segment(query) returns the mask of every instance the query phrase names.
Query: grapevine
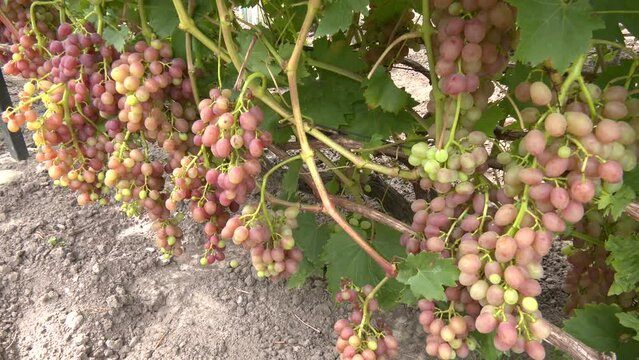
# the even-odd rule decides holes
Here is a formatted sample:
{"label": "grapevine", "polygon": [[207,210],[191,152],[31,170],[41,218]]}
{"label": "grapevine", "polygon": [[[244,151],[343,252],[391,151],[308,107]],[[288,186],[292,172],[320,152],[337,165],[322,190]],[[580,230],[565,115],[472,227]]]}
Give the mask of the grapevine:
{"label": "grapevine", "polygon": [[[300,286],[312,274],[325,275],[337,302],[349,305],[352,314],[334,325],[339,359],[401,359],[402,348],[383,318],[386,306],[403,302],[418,309],[427,355],[443,359],[467,358],[470,354],[523,353],[534,360],[547,358],[544,340],[579,359],[636,357],[638,310],[638,257],[632,242],[639,238],[636,209],[639,108],[637,73],[639,58],[623,34],[636,34],[635,4],[620,8],[592,1],[486,0],[381,1],[313,0],[294,4],[245,1],[263,14],[259,25],[241,19],[236,5],[229,1],[155,0],[153,7],[143,1],[95,1],[83,7],[64,1],[0,1],[0,61],[6,74],[25,79],[16,104],[1,113],[9,132],[27,128],[37,149],[35,156],[56,186],[72,189],[79,204],[117,204],[129,216],[149,217],[162,260],[169,262],[176,256],[196,254],[202,267],[226,260],[226,247],[241,246],[251,258],[255,276]],[[560,252],[570,266],[565,282],[567,319],[564,331],[543,317],[544,258],[558,249],[558,241],[566,242]],[[625,331],[622,339],[596,340],[607,334],[582,335],[575,324],[596,323],[597,304],[612,304],[621,316],[607,319]],[[409,219],[390,208],[370,184],[378,180],[412,186]],[[393,82],[394,69],[406,66],[430,82],[427,98],[418,108],[409,94]],[[182,227],[187,216],[201,227],[201,239],[186,238]],[[624,32],[605,24],[622,24]]]}

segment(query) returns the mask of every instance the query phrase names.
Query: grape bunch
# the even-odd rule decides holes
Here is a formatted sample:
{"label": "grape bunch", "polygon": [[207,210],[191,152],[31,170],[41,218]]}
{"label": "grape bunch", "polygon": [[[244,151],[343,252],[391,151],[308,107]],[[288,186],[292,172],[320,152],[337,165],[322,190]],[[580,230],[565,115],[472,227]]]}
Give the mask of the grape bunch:
{"label": "grape bunch", "polygon": [[617,221],[612,221],[596,211],[587,211],[585,218],[575,225],[575,230],[579,232],[583,238],[573,238],[572,243],[561,250],[567,257],[568,262],[572,265],[566,277],[564,289],[569,295],[569,299],[566,305],[566,311],[571,312],[577,308],[581,308],[588,303],[614,303],[619,305],[623,308],[630,308],[637,297],[636,291],[624,292],[617,295],[608,295],[614,280],[614,272],[608,263],[609,254],[602,243],[592,242],[592,239],[601,239],[606,238],[610,235],[623,236],[630,236],[638,230],[637,222],[627,216],[623,216]]}
{"label": "grape bunch", "polygon": [[512,48],[515,37],[515,10],[507,2],[499,0],[456,1],[452,0],[441,0],[432,2],[434,9],[432,16],[434,27],[438,30],[434,39],[437,60],[435,66],[435,71],[441,79],[441,89],[446,95],[455,96],[465,92],[472,93],[480,87],[480,76],[490,77],[502,72],[507,65],[509,52]]}
{"label": "grape bunch", "polygon": [[487,168],[486,162],[488,158],[488,153],[484,145],[487,139],[484,133],[477,131],[468,132],[461,128],[456,134],[458,138],[455,142],[456,146],[438,149],[434,146],[430,146],[425,142],[419,142],[412,146],[408,160],[410,164],[417,167],[420,174],[423,178],[435,183],[438,188],[442,190],[451,188],[454,183],[461,193],[468,192],[473,192],[473,186],[469,181],[474,173],[483,173]]}
{"label": "grape bunch", "polygon": [[296,246],[293,231],[298,225],[296,220],[300,209],[293,207],[275,211],[265,208],[263,204],[247,204],[242,209],[241,215],[236,215],[230,218],[220,233],[221,239],[232,240],[234,244],[239,245],[250,251],[253,266],[259,278],[270,278],[274,280],[287,278],[296,272],[303,257],[302,251]]}
{"label": "grape bunch", "polygon": [[348,319],[339,319],[334,326],[334,331],[337,336],[336,348],[340,355],[340,360],[380,360],[396,357],[398,352],[398,342],[390,330],[386,328],[382,319],[378,317],[374,323],[371,317],[379,311],[379,305],[374,293],[374,286],[366,285],[360,288],[349,282],[343,281],[341,290],[337,292],[336,297],[337,302],[350,304],[352,311]]}
{"label": "grape bunch", "polygon": [[19,75],[26,79],[38,78],[46,74],[40,69],[46,58],[46,54],[41,47],[46,39],[55,39],[58,22],[57,12],[50,8],[41,6],[35,7],[35,19],[30,19],[31,0],[18,0],[12,1],[0,2],[0,8],[2,15],[11,26],[0,26],[0,42],[4,44],[10,44],[10,54],[0,53],[0,62],[5,64],[3,70],[8,75]]}
{"label": "grape bunch", "polygon": [[[419,321],[425,332],[429,334],[426,339],[426,353],[431,356],[436,356],[443,359],[466,358],[472,350],[476,349],[477,344],[473,338],[469,337],[469,333],[475,330],[475,323],[472,317],[467,315],[463,316],[457,314],[453,307],[447,310],[441,310],[436,308],[436,303],[423,299],[418,302],[418,306],[420,310]],[[457,288],[448,288],[447,295],[452,295],[453,299],[449,298],[452,304],[457,304],[453,301],[460,301],[462,297],[472,302],[466,289],[460,290]]]}

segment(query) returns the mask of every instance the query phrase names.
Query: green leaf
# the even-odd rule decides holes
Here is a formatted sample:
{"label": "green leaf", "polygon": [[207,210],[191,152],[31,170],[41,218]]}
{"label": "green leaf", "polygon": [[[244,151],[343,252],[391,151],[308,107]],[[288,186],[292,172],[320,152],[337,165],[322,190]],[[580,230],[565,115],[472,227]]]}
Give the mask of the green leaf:
{"label": "green leaf", "polygon": [[[378,282],[385,276],[384,272],[378,264],[355,243],[342,229],[332,234],[324,250],[323,258],[328,267],[326,273],[328,285],[328,289],[334,294],[340,288],[340,279],[345,278],[350,279],[355,285],[360,286],[368,284],[374,285]],[[369,240],[369,244],[387,259],[404,254],[405,250],[399,243],[400,234],[384,225],[374,223],[375,235]],[[365,232],[360,229],[355,230],[366,239]]]}
{"label": "green leaf", "polygon": [[512,92],[518,84],[528,81],[530,76],[531,76],[535,73],[532,73],[533,68],[530,66],[521,62],[516,62],[514,67],[508,68],[504,74],[500,79],[499,82],[506,86]]}
{"label": "green leaf", "polygon": [[287,172],[285,174],[282,179],[281,189],[284,195],[284,199],[288,201],[294,199],[298,189],[299,175],[302,164],[302,160],[297,160],[289,163]]}
{"label": "green leaf", "polygon": [[373,75],[370,80],[365,81],[363,84],[365,88],[364,95],[366,102],[371,109],[379,107],[388,112],[397,113],[409,104],[410,96],[407,92],[401,89],[396,86],[388,73],[382,69],[378,69]]}
{"label": "green leaf", "polygon": [[186,44],[185,33],[181,29],[177,28],[172,32],[171,38],[171,45],[173,52],[173,56],[179,58],[186,59]]}
{"label": "green leaf", "polygon": [[592,8],[587,0],[579,0],[568,2],[561,0],[507,0],[517,8],[517,20],[520,30],[520,41],[514,57],[522,62],[530,62],[535,65],[550,59],[555,67],[561,72],[567,69],[570,64],[578,54],[585,53],[589,49],[593,31],[604,26],[602,19],[592,16]]}
{"label": "green leaf", "polygon": [[329,64],[334,65],[346,70],[356,73],[363,72],[367,66],[366,64],[355,50],[343,39],[337,39],[333,38],[331,42],[326,38],[317,38],[313,43],[313,50],[310,55],[314,59]]}
{"label": "green leaf", "polygon": [[505,119],[507,115],[505,111],[500,106],[493,104],[483,111],[480,118],[474,125],[474,129],[485,133],[490,136],[494,136],[494,131],[496,127],[501,121]]}
{"label": "green leaf", "polygon": [[610,215],[616,221],[624,212],[627,206],[636,198],[636,194],[634,190],[628,186],[623,185],[621,189],[612,194],[605,191],[601,193],[597,200],[597,204],[598,210],[604,210],[604,215]]}
{"label": "green leaf", "polygon": [[634,329],[637,334],[632,338],[639,341],[639,313],[635,311],[632,312],[620,312],[615,314],[619,320],[622,325],[628,328]]}
{"label": "green leaf", "polygon": [[636,359],[639,354],[639,342],[632,340],[633,330],[621,325],[616,315],[622,311],[620,307],[616,305],[598,304],[588,304],[582,309],[577,309],[572,317],[564,322],[564,330],[577,338],[587,345],[599,351],[604,352],[612,351],[616,353],[619,359]]}
{"label": "green leaf", "polygon": [[358,12],[364,15],[368,14],[368,0],[334,0],[326,5],[317,30],[315,36],[320,37],[334,34],[339,31],[345,31],[353,21],[353,13]]}
{"label": "green leaf", "polygon": [[168,38],[174,31],[178,27],[179,19],[172,0],[144,0],[144,6],[149,24],[157,36],[162,39]]}
{"label": "green leaf", "polygon": [[481,356],[481,359],[488,360],[499,360],[502,356],[504,354],[495,348],[493,340],[495,336],[494,332],[487,334],[483,334],[476,331],[471,335],[477,342],[479,346],[477,350]]}
{"label": "green leaf", "polygon": [[401,303],[399,302],[406,292],[410,293],[409,288],[395,279],[390,279],[377,291],[376,297],[380,306],[384,310],[390,310],[394,308]]}
{"label": "green leaf", "polygon": [[319,71],[319,78],[306,78],[304,82],[299,86],[299,93],[301,108],[304,115],[310,117],[315,125],[319,125],[330,129],[337,130],[339,126],[347,124],[346,116],[352,112],[352,105],[354,101],[362,98],[360,84],[350,79],[337,75],[323,71]]}
{"label": "green leaf", "polygon": [[[594,81],[595,84],[602,88],[606,87],[612,80],[615,80],[614,85],[623,85],[626,79],[621,77],[627,76],[634,60],[626,59],[619,61],[618,65],[612,66],[608,66],[604,71],[600,73]],[[631,88],[637,87],[637,81],[635,80],[631,84]]]}
{"label": "green leaf", "polygon": [[113,45],[115,49],[121,52],[123,51],[126,43],[130,38],[131,34],[129,29],[126,24],[122,24],[117,31],[109,27],[105,28],[103,32],[103,37],[106,43]]}
{"label": "green leaf", "polygon": [[635,191],[635,193],[639,194],[639,167],[635,167],[632,171],[624,173],[623,183]]}
{"label": "green leaf", "polygon": [[454,286],[459,275],[459,271],[451,259],[442,259],[438,254],[434,253],[423,252],[417,255],[409,254],[406,260],[399,265],[399,270],[397,280],[402,283],[409,285],[412,292],[418,298],[425,298],[429,300],[447,300],[444,291],[446,286]]}
{"label": "green leaf", "polygon": [[[630,13],[630,11],[639,11],[639,3],[635,0],[591,0],[591,3],[595,11],[602,11],[611,10],[615,11],[614,13],[604,14],[600,15],[606,23],[606,28],[595,33],[596,38],[602,38],[597,35],[607,36],[603,39],[617,41],[624,45],[622,34],[618,24],[622,23],[624,27],[630,31],[635,36],[639,35],[639,18],[634,14]],[[624,11],[628,11],[628,13],[623,13]]]}
{"label": "green leaf", "polygon": [[274,111],[268,106],[262,106],[264,114],[264,118],[261,125],[262,129],[270,132],[273,137],[273,142],[276,144],[281,144],[289,141],[293,133],[291,127],[286,124],[280,124],[281,116]]}
{"label": "green leaf", "polygon": [[354,112],[354,117],[349,117],[347,125],[343,126],[340,130],[352,137],[367,142],[373,141],[373,137],[379,137],[386,139],[392,135],[409,131],[413,129],[416,123],[410,114],[405,111],[401,111],[397,114],[385,112],[380,109],[370,110],[364,102],[362,101],[353,104],[352,109]]}
{"label": "green leaf", "polygon": [[331,233],[329,225],[325,224],[321,226],[317,224],[316,215],[309,213],[304,213],[299,215],[297,219],[298,223],[298,227],[293,231],[293,235],[296,240],[296,244],[304,252],[304,257],[297,272],[289,279],[287,284],[291,288],[302,287],[308,277],[316,273],[320,273],[323,266],[321,259],[321,255]]}
{"label": "green leaf", "polygon": [[[256,39],[256,41],[251,51],[251,53],[246,63],[246,68],[253,72],[259,72],[265,75],[269,80],[271,75],[275,76],[280,74],[282,70],[280,66],[274,58],[273,58],[263,42]],[[240,57],[244,59],[252,41],[254,36],[252,32],[243,31],[238,34],[237,39],[239,49]],[[267,32],[266,28],[261,31]]]}
{"label": "green leaf", "polygon": [[606,249],[610,252],[607,261],[615,270],[614,281],[613,286],[611,290],[614,294],[618,294],[622,292],[631,291],[635,289],[639,280],[639,234],[634,234],[629,237],[610,235],[605,243]]}

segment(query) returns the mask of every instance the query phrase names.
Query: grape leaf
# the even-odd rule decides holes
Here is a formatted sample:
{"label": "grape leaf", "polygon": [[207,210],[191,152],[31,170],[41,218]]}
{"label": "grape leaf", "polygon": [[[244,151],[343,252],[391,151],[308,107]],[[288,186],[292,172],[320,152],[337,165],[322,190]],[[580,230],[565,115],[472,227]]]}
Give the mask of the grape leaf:
{"label": "grape leaf", "polygon": [[268,106],[262,106],[264,114],[264,118],[261,125],[261,128],[270,132],[273,137],[273,142],[276,144],[281,144],[289,141],[293,133],[291,127],[284,124],[280,124],[281,116],[279,115]]}
{"label": "grape leaf", "polygon": [[390,279],[377,291],[376,297],[380,306],[384,310],[390,310],[396,307],[401,302],[399,302],[406,292],[410,293],[410,289],[406,286],[395,279]]}
{"label": "grape leaf", "polygon": [[406,91],[397,87],[387,72],[381,69],[377,69],[377,70],[370,79],[364,82],[363,85],[365,87],[364,96],[369,107],[373,109],[380,107],[387,112],[397,113],[409,104],[410,96]]}
{"label": "grape leaf", "polygon": [[296,160],[290,163],[289,163],[287,172],[283,176],[281,184],[281,189],[284,195],[284,200],[290,201],[295,198],[296,193],[298,189],[299,177],[300,171],[302,164],[302,160]]}
{"label": "grape leaf", "polygon": [[352,105],[355,100],[362,97],[361,93],[360,84],[350,79],[337,75],[323,71],[318,71],[319,77],[310,78],[306,78],[299,87],[299,95],[302,112],[313,120],[313,123],[330,129],[337,130],[339,126],[347,124],[346,115],[352,113]]}
{"label": "grape leaf", "polygon": [[131,32],[126,24],[119,25],[119,30],[115,30],[109,27],[105,28],[103,32],[103,37],[106,43],[113,45],[115,49],[119,51],[123,51],[126,43],[131,37]]}
{"label": "grape leaf", "polygon": [[353,20],[353,13],[358,12],[364,15],[368,14],[368,0],[334,0],[325,6],[319,25],[315,34],[315,36],[320,37],[327,35],[331,35],[337,32],[346,30]]}
{"label": "grape leaf", "polygon": [[610,291],[614,294],[634,290],[639,282],[639,235],[635,234],[630,237],[611,235],[605,243],[606,249],[610,252],[607,261],[615,270],[614,281]]}
{"label": "grape leaf", "polygon": [[[331,235],[324,249],[323,258],[327,266],[327,270],[326,275],[328,284],[328,288],[333,294],[340,288],[340,279],[345,278],[350,279],[355,285],[360,286],[368,284],[375,284],[381,280],[385,275],[381,267],[354,242],[347,233],[340,229]],[[400,234],[384,225],[374,223],[375,235],[369,240],[369,244],[387,259],[404,254],[405,250],[399,243]],[[364,231],[360,229],[356,229],[365,239],[366,237]]]}
{"label": "grape leaf", "polygon": [[630,328],[635,330],[637,334],[632,338],[639,341],[639,314],[636,310],[632,312],[620,312],[615,314],[623,326]]}
{"label": "grape leaf", "polygon": [[417,298],[425,298],[431,300],[447,300],[444,291],[444,286],[454,286],[459,275],[459,271],[451,259],[441,259],[438,254],[424,252],[417,255],[409,254],[405,261],[400,264],[397,279],[400,282],[410,286],[410,289]]}
{"label": "grape leaf", "polygon": [[321,259],[321,255],[329,237],[331,234],[329,225],[325,224],[321,226],[317,224],[316,215],[309,213],[304,213],[297,216],[298,227],[293,231],[293,235],[296,241],[297,246],[303,251],[304,257],[297,272],[289,279],[287,284],[290,288],[297,287],[301,287],[305,282],[308,277],[315,273],[319,273],[323,266]]}
{"label": "grape leaf", "polygon": [[331,42],[326,38],[318,38],[313,43],[313,51],[310,53],[312,58],[325,63],[331,64],[352,72],[358,73],[364,71],[366,68],[366,64],[354,49],[343,39],[337,39],[334,37]]}
{"label": "grape leaf", "polygon": [[577,54],[585,53],[589,49],[593,31],[604,26],[603,21],[599,18],[592,16],[592,8],[587,0],[579,0],[568,2],[561,0],[507,0],[517,8],[517,20],[520,30],[520,41],[514,57],[522,62],[530,62],[536,65],[547,59],[551,60],[555,68],[562,72],[569,66]]}
{"label": "grape leaf", "polygon": [[635,193],[639,194],[639,167],[636,167],[636,168],[629,172],[625,172],[624,174],[623,183],[635,191]]}
{"label": "grape leaf", "polygon": [[613,194],[611,194],[603,190],[596,201],[599,210],[604,210],[604,215],[610,215],[616,221],[624,212],[626,208],[636,197],[635,191],[628,186],[624,185],[620,189]]}
{"label": "grape leaf", "polygon": [[623,326],[630,328],[635,330],[637,334],[632,338],[635,340],[639,340],[639,312],[635,311],[630,312],[620,312],[615,314]]}
{"label": "grape leaf", "polygon": [[169,37],[178,25],[179,19],[173,4],[172,0],[144,0],[144,5],[149,24],[157,36],[162,39]]}
{"label": "grape leaf", "polygon": [[531,76],[535,73],[530,72],[534,69],[530,66],[521,62],[516,62],[514,67],[508,68],[504,74],[499,80],[499,82],[508,87],[510,92],[514,91],[515,87],[519,84],[523,82],[528,81],[530,76]]}
{"label": "grape leaf", "polygon": [[388,113],[378,109],[370,110],[362,100],[353,104],[352,109],[354,112],[354,116],[348,118],[347,125],[341,127],[340,130],[352,137],[368,142],[372,141],[374,136],[380,137],[385,139],[394,134],[411,131],[416,124],[413,118],[405,111],[401,111],[397,114]]}
{"label": "grape leaf", "polygon": [[[623,11],[639,11],[639,3],[635,0],[590,0],[591,3],[595,11],[599,11],[614,10],[614,13],[602,14],[600,15],[606,23],[606,28],[595,33],[596,36],[601,35],[608,35],[604,39],[616,41],[624,44],[621,30],[618,25],[620,23],[634,35],[639,35],[639,22],[636,14],[628,13],[623,13]],[[610,35],[615,35],[615,37],[611,39]]]}
{"label": "grape leaf", "polygon": [[501,121],[505,119],[507,115],[505,111],[500,106],[493,104],[483,111],[480,118],[474,125],[474,130],[478,130],[490,136],[494,136],[494,131],[497,126]]}
{"label": "grape leaf", "polygon": [[[255,43],[247,60],[246,64],[246,68],[253,72],[259,72],[263,74],[269,79],[271,75],[275,76],[281,73],[282,69],[280,65],[275,60],[271,55],[265,45],[260,41],[256,39]],[[244,58],[254,37],[253,33],[249,32],[240,32],[237,37],[237,41],[239,46],[239,52],[242,59]],[[262,29],[263,33],[268,30]]]}
{"label": "grape leaf", "polygon": [[502,356],[504,354],[495,348],[493,340],[495,336],[494,332],[487,334],[483,334],[476,331],[471,335],[477,342],[479,346],[477,350],[481,356],[481,359],[490,360],[499,360]]}
{"label": "grape leaf", "polygon": [[[624,85],[625,79],[621,79],[621,77],[628,75],[633,62],[634,60],[626,59],[620,61],[618,65],[612,66],[608,66],[604,71],[600,73],[594,81],[595,84],[602,88],[606,87],[614,78],[615,82],[611,84]],[[631,88],[636,87],[638,82],[635,80],[631,84]]]}
{"label": "grape leaf", "polygon": [[616,315],[622,311],[620,307],[616,305],[600,304],[588,304],[582,309],[577,309],[572,317],[564,322],[564,330],[577,338],[587,345],[599,351],[605,352],[612,351],[616,353],[619,359],[635,359],[639,353],[639,342],[632,340],[633,330],[621,325]]}

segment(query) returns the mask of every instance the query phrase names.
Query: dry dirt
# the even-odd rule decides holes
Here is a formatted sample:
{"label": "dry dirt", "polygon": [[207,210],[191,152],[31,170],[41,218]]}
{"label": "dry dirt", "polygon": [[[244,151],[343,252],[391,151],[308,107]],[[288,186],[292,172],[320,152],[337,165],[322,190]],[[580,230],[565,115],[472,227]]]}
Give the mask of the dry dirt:
{"label": "dry dirt", "polygon": [[[128,218],[115,207],[78,206],[73,195],[66,189],[54,188],[51,181],[33,159],[17,163],[8,156],[4,144],[0,143],[0,359],[224,359],[233,360],[256,359],[337,359],[331,326],[346,310],[335,305],[322,279],[312,279],[301,289],[288,289],[285,284],[256,280],[246,253],[234,248],[228,249],[227,260],[204,269],[198,265],[199,245],[203,239],[197,225],[186,222],[185,255],[170,264],[162,263],[154,246],[148,222]],[[426,359],[423,348],[425,335],[418,324],[416,310],[401,307],[385,316],[402,345],[399,359]],[[560,322],[563,316],[561,305],[566,300],[560,284],[566,267],[557,248],[545,261],[547,272],[541,304],[551,322]],[[422,76],[409,72],[400,86],[422,87]],[[241,265],[233,270],[227,265],[230,259],[238,259]],[[16,79],[9,79],[11,94],[17,94]],[[49,238],[56,238],[56,246],[48,242]]]}

